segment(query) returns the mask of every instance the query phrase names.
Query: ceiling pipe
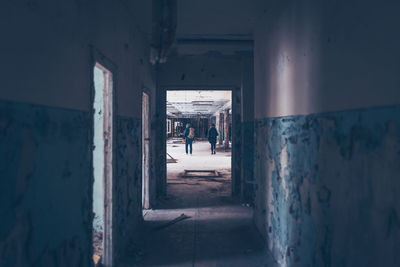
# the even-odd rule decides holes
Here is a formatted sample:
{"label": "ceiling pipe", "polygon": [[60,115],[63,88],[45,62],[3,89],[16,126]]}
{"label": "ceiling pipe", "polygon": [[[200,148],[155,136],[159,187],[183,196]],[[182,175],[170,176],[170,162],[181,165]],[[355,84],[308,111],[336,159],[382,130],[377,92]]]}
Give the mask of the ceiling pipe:
{"label": "ceiling pipe", "polygon": [[170,50],[175,40],[177,24],[177,0],[153,0],[152,25],[152,34],[151,43],[150,60],[151,64],[165,63]]}

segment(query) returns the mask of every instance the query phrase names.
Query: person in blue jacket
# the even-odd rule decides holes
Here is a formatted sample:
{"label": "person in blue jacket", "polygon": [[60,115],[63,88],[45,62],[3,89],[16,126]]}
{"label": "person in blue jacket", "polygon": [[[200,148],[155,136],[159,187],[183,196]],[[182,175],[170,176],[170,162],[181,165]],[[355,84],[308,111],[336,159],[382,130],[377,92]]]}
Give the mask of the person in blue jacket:
{"label": "person in blue jacket", "polygon": [[188,145],[190,149],[190,153],[192,156],[192,143],[194,139],[194,128],[190,126],[189,122],[187,125],[186,123],[186,128],[184,134],[185,142],[185,146],[186,154],[188,154]]}

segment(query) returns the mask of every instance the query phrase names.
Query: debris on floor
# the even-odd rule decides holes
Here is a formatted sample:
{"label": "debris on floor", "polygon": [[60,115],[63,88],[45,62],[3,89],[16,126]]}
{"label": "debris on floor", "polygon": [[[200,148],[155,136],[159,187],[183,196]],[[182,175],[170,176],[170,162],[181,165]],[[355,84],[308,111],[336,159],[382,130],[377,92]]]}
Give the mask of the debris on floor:
{"label": "debris on floor", "polygon": [[103,253],[103,232],[101,232],[93,231],[93,256],[94,266],[97,267],[101,267],[101,260]]}
{"label": "debris on floor", "polygon": [[176,159],[174,159],[168,152],[167,155],[167,163],[176,163],[177,162]]}
{"label": "debris on floor", "polygon": [[101,261],[101,256],[94,254],[92,258],[94,263],[94,266],[96,267],[100,267],[102,266]]}
{"label": "debris on floor", "polygon": [[183,212],[180,216],[162,225],[155,228],[154,230],[159,231],[157,230],[161,230],[170,226],[178,222],[182,221],[186,219],[187,219],[192,217],[185,215]]}
{"label": "debris on floor", "polygon": [[219,172],[215,170],[186,170],[186,168],[181,176],[181,177],[185,178],[200,177],[219,177],[221,176]]}

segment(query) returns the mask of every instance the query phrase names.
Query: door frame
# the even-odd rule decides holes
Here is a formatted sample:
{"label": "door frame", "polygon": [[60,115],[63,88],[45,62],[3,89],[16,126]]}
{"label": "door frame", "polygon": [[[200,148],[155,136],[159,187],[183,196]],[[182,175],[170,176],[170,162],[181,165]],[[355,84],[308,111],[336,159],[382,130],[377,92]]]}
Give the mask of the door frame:
{"label": "door frame", "polygon": [[[163,110],[162,115],[164,119],[162,119],[163,127],[163,131],[166,132],[166,111],[167,91],[231,91],[232,110],[232,140],[231,151],[232,151],[231,158],[231,184],[232,182],[231,194],[236,196],[240,195],[241,189],[241,172],[237,170],[235,172],[236,161],[241,160],[241,147],[234,144],[240,144],[242,138],[241,135],[237,136],[233,133],[236,132],[241,131],[240,121],[236,121],[236,114],[242,115],[241,114],[242,107],[241,109],[242,102],[235,104],[234,100],[238,98],[241,100],[241,87],[235,85],[230,86],[162,86],[163,98]],[[166,154],[167,153],[163,153],[163,162],[166,170],[162,173],[163,185],[164,186],[163,191],[166,192],[167,180],[167,171]],[[164,134],[163,143],[162,145],[164,152],[166,152],[166,134]],[[240,130],[235,130],[237,128]]]}
{"label": "door frame", "polygon": [[[93,184],[94,180],[93,163],[93,145],[92,141],[94,136],[94,108],[93,110],[95,92],[94,81],[94,69],[97,63],[110,72],[112,76],[111,81],[112,94],[111,99],[111,121],[111,149],[111,179],[107,181],[104,187],[105,191],[104,197],[105,201],[104,206],[104,217],[103,252],[102,262],[105,267],[112,267],[114,263],[114,241],[113,237],[114,229],[113,218],[115,218],[115,209],[113,209],[115,198],[112,197],[116,195],[115,193],[116,169],[117,169],[116,158],[116,135],[117,113],[116,115],[117,107],[116,103],[117,73],[117,66],[96,48],[94,46],[90,46],[90,78],[91,85],[90,88],[90,120],[91,124],[90,141],[89,143],[90,147],[89,151],[91,151],[90,156],[91,173],[90,178],[90,185],[91,221],[91,233],[93,234]],[[91,252],[93,248],[91,245]]]}
{"label": "door frame", "polygon": [[[152,137],[151,128],[151,94],[147,88],[143,88],[141,93],[142,99],[141,103],[142,123],[141,125],[142,129],[141,135],[142,149],[142,209],[150,209],[151,205],[150,197],[151,191],[150,187],[151,173],[151,149],[152,151],[151,142],[151,135]],[[144,133],[143,128],[144,124],[143,119],[143,102],[143,98],[146,93],[147,97],[147,102],[148,100],[147,107],[147,128],[148,142],[147,161],[145,165],[144,158],[145,139],[143,136]],[[145,169],[147,165],[147,180],[145,174]]]}

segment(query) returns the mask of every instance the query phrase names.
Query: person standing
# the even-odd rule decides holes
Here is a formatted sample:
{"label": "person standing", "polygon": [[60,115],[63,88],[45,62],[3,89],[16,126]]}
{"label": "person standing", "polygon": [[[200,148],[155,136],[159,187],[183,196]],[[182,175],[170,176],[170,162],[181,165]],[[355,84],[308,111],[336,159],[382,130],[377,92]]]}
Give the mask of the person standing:
{"label": "person standing", "polygon": [[215,127],[215,124],[211,124],[211,126],[208,132],[208,139],[211,145],[211,154],[216,154],[215,148],[216,149],[217,136],[219,135],[218,132]]}
{"label": "person standing", "polygon": [[189,122],[187,125],[186,123],[186,128],[184,133],[185,143],[185,150],[187,155],[188,153],[188,145],[190,149],[190,153],[192,156],[192,145],[194,137],[194,128],[190,126]]}

